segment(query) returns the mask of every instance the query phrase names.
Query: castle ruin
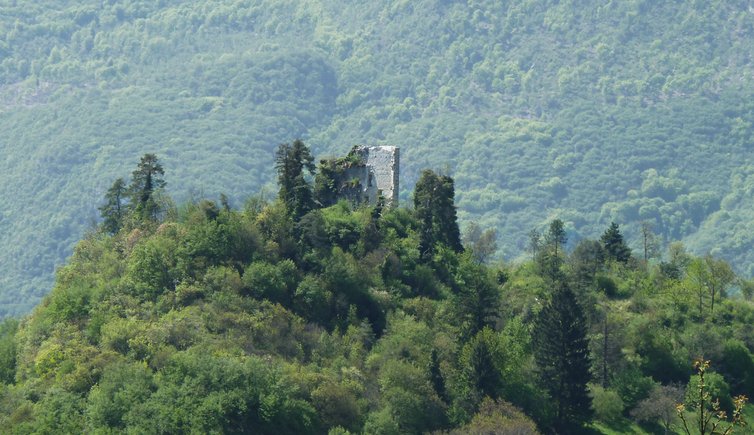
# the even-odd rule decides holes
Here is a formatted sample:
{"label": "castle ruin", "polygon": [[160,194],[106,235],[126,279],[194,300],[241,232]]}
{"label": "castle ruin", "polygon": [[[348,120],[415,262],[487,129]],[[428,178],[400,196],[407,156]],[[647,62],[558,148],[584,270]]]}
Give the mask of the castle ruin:
{"label": "castle ruin", "polygon": [[334,159],[328,159],[320,161],[320,179],[315,190],[319,199],[323,206],[331,205],[341,199],[345,199],[356,204],[368,203],[375,206],[382,197],[386,207],[397,207],[398,203],[399,183],[399,148],[392,146],[354,146],[346,157]]}

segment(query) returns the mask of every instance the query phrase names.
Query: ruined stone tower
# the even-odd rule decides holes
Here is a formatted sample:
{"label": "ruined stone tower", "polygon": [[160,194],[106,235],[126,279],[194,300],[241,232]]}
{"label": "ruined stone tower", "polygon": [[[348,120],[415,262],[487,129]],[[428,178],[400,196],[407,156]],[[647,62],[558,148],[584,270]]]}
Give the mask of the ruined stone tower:
{"label": "ruined stone tower", "polygon": [[385,199],[386,206],[395,207],[398,205],[399,182],[399,148],[392,146],[374,146],[372,147],[361,147],[357,148],[358,152],[362,154],[365,165],[365,170],[361,175],[364,188],[364,198],[371,204],[375,204],[380,193]]}
{"label": "ruined stone tower", "polygon": [[320,190],[318,194],[324,207],[341,199],[345,199],[357,204],[361,203],[376,204],[380,196],[384,197],[385,205],[389,207],[397,207],[398,203],[399,183],[399,148],[392,146],[354,146],[346,157],[336,159],[322,160],[320,164],[320,174],[323,179]]}

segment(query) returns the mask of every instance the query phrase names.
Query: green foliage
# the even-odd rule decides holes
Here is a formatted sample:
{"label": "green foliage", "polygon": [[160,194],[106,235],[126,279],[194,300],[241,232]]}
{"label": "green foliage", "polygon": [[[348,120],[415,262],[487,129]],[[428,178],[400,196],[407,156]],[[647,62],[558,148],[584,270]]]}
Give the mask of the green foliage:
{"label": "green foliage", "polygon": [[308,147],[299,139],[290,144],[286,143],[280,145],[276,151],[275,166],[278,173],[279,198],[284,203],[289,214],[294,220],[298,220],[314,207],[311,187],[304,177],[306,171],[313,175],[315,167],[313,163],[313,158]]}
{"label": "green foliage", "polygon": [[274,265],[263,261],[253,262],[244,272],[243,279],[243,283],[247,290],[248,294],[259,299],[267,299],[287,305],[291,304],[298,283],[296,267],[292,261],[288,260],[284,260],[279,263]]}
{"label": "green foliage", "polygon": [[638,403],[647,398],[656,386],[656,384],[651,377],[645,376],[643,372],[636,367],[630,366],[620,371],[611,381],[614,390],[619,396],[626,409],[633,409]]}
{"label": "green foliage", "polygon": [[436,249],[435,245],[441,244],[457,252],[464,250],[461,243],[454,201],[455,192],[453,179],[445,175],[438,175],[430,170],[424,170],[416,184],[414,195],[414,207],[417,218],[420,223],[420,257],[426,261],[433,257]]}
{"label": "green foliage", "polygon": [[501,369],[503,357],[500,341],[496,333],[488,328],[479,331],[462,349],[460,359],[466,381],[472,390],[472,400],[479,402],[483,397],[498,398],[503,384]]}
{"label": "green foliage", "polygon": [[532,435],[539,434],[536,424],[524,414],[509,403],[503,401],[499,401],[489,398],[485,398],[482,402],[479,410],[468,424],[450,432],[452,434],[484,433],[487,434],[503,434],[512,433],[524,435]]}
{"label": "green foliage", "polygon": [[719,401],[719,408],[730,415],[733,410],[733,401],[731,397],[730,387],[721,375],[710,370],[707,370],[703,381],[705,392],[709,394],[708,399],[701,405],[699,401],[700,378],[697,375],[691,376],[686,388],[686,396],[684,402],[689,409],[696,410],[700,406],[705,406],[708,410],[712,410],[712,402]]}
{"label": "green foliage", "polygon": [[[686,391],[686,403],[677,406],[677,413],[682,422],[684,432],[689,435],[693,427],[700,435],[711,434],[719,434],[728,435],[733,433],[736,426],[747,426],[743,413],[743,408],[747,400],[746,396],[737,396],[734,400],[727,396],[728,387],[719,375],[709,372],[709,361],[695,360],[694,367],[697,371],[699,376],[692,376]],[[695,410],[695,421],[688,422],[685,412],[685,405]],[[726,405],[731,405],[728,410],[722,408]],[[726,421],[728,415],[732,416],[730,421]],[[727,401],[727,404],[722,404],[721,401]]]}
{"label": "green foliage", "polygon": [[498,287],[489,272],[485,268],[474,262],[471,254],[464,254],[460,256],[460,261],[455,276],[454,310],[458,319],[458,323],[464,333],[471,337],[481,330],[486,326],[491,326],[495,324],[501,301]]}
{"label": "green foliage", "polygon": [[625,406],[619,394],[615,391],[609,389],[605,389],[598,385],[590,385],[590,391],[594,413],[597,419],[606,423],[614,423],[620,420]]}
{"label": "green foliage", "polygon": [[160,211],[160,207],[155,196],[156,191],[165,187],[166,183],[162,177],[164,176],[164,170],[155,155],[148,153],[142,156],[136,170],[132,174],[131,183],[128,188],[131,206],[136,217],[142,220],[156,220],[157,216]]}
{"label": "green foliage", "polygon": [[14,319],[10,318],[0,323],[0,385],[5,384],[9,384],[14,382],[16,368],[17,348],[15,336],[18,326],[18,321]]}
{"label": "green foliage", "polygon": [[104,230],[112,235],[116,233],[122,228],[124,216],[126,213],[126,205],[124,202],[127,193],[125,181],[121,177],[114,181],[112,186],[108,190],[105,196],[106,203],[99,208],[103,221],[102,225]]}
{"label": "green foliage", "polygon": [[631,251],[624,242],[622,234],[620,232],[618,224],[612,222],[609,227],[601,237],[600,240],[602,242],[604,251],[606,255],[607,259],[622,263],[626,263],[631,257]]}
{"label": "green foliage", "polygon": [[458,192],[458,222],[497,230],[500,251],[514,258],[524,250],[527,229],[544,229],[556,214],[572,236],[597,238],[611,221],[620,222],[628,246],[637,252],[641,221],[651,222],[661,240],[684,240],[693,252],[715,252],[749,277],[752,271],[750,222],[752,175],[751,148],[754,119],[750,75],[753,19],[739,5],[723,1],[671,3],[661,2],[505,2],[483,0],[470,4],[437,1],[308,3],[304,2],[172,1],[154,2],[85,0],[78,2],[7,3],[0,6],[0,119],[5,160],[1,169],[0,239],[3,245],[0,308],[2,315],[28,312],[52,286],[55,268],[69,255],[97,212],[93,202],[115,179],[129,175],[123,165],[152,149],[171,172],[170,190],[181,203],[195,195],[216,196],[225,191],[232,204],[274,183],[274,144],[303,137],[315,156],[343,155],[353,143],[387,143],[402,146],[402,200],[408,199],[422,167],[449,168]]}
{"label": "green foliage", "polygon": [[587,383],[590,379],[589,368],[590,364],[586,331],[586,319],[572,291],[561,282],[554,290],[551,298],[539,313],[533,333],[535,356],[543,385],[550,393],[556,412],[555,428],[561,430],[580,425],[591,417],[591,400],[587,392]]}
{"label": "green foliage", "polygon": [[720,371],[731,386],[731,392],[737,395],[742,394],[748,397],[754,397],[754,358],[744,343],[737,340],[730,340],[725,343],[722,358],[720,361]]}
{"label": "green foliage", "polygon": [[[712,257],[697,258],[675,245],[667,261],[679,274],[671,278],[660,264],[637,262],[604,262],[600,242],[581,241],[570,255],[561,236],[555,257],[555,229],[537,249],[550,253],[557,266],[549,276],[542,276],[540,260],[489,266],[474,252],[457,252],[444,242],[436,243],[431,259],[420,258],[422,215],[414,210],[365,207],[354,209],[346,202],[308,212],[295,223],[282,201],[249,200],[243,211],[234,210],[223,196],[218,203],[208,199],[195,200],[159,217],[160,223],[135,220],[116,231],[93,231],[79,243],[67,265],[59,269],[53,290],[28,318],[0,324],[0,427],[12,433],[90,432],[95,433],[401,433],[498,431],[536,434],[539,429],[577,432],[609,422],[611,432],[633,430],[623,415],[668,428],[674,421],[666,414],[675,395],[667,384],[688,379],[690,357],[701,353],[716,359],[721,375],[708,374],[708,389],[721,396],[748,391],[752,364],[754,305],[734,296],[726,268]],[[717,309],[702,320],[695,309],[695,284],[711,306],[713,284]],[[734,419],[742,399],[736,398],[731,409]]]}
{"label": "green foliage", "polygon": [[142,402],[148,399],[155,390],[152,372],[144,363],[132,363],[120,362],[111,365],[98,383],[88,395],[86,414],[87,428],[92,431],[111,429],[121,430],[125,429],[127,424],[137,423],[138,417],[134,414]]}
{"label": "green foliage", "polygon": [[380,370],[379,383],[384,405],[390,411],[391,419],[397,427],[400,432],[415,433],[423,432],[439,428],[443,425],[444,415],[444,406],[435,393],[421,370],[410,364],[400,361],[389,361]]}

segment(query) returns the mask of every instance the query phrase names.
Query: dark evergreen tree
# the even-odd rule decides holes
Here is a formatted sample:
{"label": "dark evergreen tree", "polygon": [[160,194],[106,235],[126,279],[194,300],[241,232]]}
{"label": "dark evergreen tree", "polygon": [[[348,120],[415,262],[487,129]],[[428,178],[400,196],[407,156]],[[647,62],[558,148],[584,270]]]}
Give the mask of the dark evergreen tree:
{"label": "dark evergreen tree", "polygon": [[461,256],[454,279],[455,292],[453,305],[463,333],[467,338],[473,336],[487,326],[493,326],[497,320],[500,306],[500,295],[494,279],[486,268],[474,261],[471,254],[467,253]]}
{"label": "dark evergreen tree", "polygon": [[105,196],[106,202],[103,206],[99,207],[101,217],[104,219],[102,227],[107,233],[114,234],[121,229],[125,212],[125,206],[124,201],[127,195],[127,191],[125,182],[122,178],[118,178],[108,190]]}
{"label": "dark evergreen tree", "polygon": [[499,391],[502,387],[502,376],[497,364],[499,356],[499,350],[495,333],[491,328],[484,328],[475,335],[464,347],[462,351],[461,360],[463,364],[465,377],[474,394],[473,400],[476,402],[486,396],[494,399],[498,397]]}
{"label": "dark evergreen tree", "polygon": [[454,204],[454,182],[451,177],[437,174],[430,170],[424,170],[416,184],[414,195],[415,212],[420,224],[420,254],[422,259],[426,261],[431,260],[434,254],[435,246],[438,243],[444,244],[455,252],[461,252],[463,249],[460,238],[460,232],[457,221],[456,208]]}
{"label": "dark evergreen tree", "polygon": [[442,401],[449,402],[445,385],[445,381],[440,369],[440,364],[436,348],[431,350],[430,361],[428,367],[428,374],[432,387]]}
{"label": "dark evergreen tree", "polygon": [[588,345],[586,320],[573,292],[562,282],[558,282],[551,298],[542,309],[535,323],[533,335],[534,353],[543,386],[550,394],[555,406],[555,428],[558,433],[568,433],[575,430],[591,417],[591,399],[587,390],[587,384],[590,379],[590,362]]}
{"label": "dark evergreen tree", "polygon": [[313,209],[314,205],[312,190],[310,185],[305,178],[305,172],[308,171],[310,175],[314,173],[315,167],[309,148],[299,139],[290,144],[281,144],[276,152],[275,167],[278,173],[279,195],[280,200],[285,204],[288,213],[296,222],[309,211]]}
{"label": "dark evergreen tree", "polygon": [[129,192],[131,199],[131,205],[137,217],[141,219],[155,220],[159,211],[159,207],[154,197],[155,190],[165,187],[166,183],[162,177],[164,175],[164,171],[155,154],[146,153],[141,159],[136,169],[132,174],[131,184],[129,187]]}
{"label": "dark evergreen tree", "polygon": [[614,222],[612,222],[610,226],[601,237],[600,241],[602,242],[607,259],[611,259],[618,262],[627,263],[631,256],[631,250],[625,244],[619,229],[619,225]]}

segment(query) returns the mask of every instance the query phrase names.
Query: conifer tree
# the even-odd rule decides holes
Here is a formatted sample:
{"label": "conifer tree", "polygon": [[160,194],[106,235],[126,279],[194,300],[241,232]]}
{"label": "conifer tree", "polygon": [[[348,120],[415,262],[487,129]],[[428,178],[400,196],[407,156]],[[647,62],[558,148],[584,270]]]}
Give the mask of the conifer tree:
{"label": "conifer tree", "polygon": [[428,374],[432,387],[442,401],[448,403],[448,398],[444,378],[440,370],[440,364],[436,348],[431,350],[430,361],[428,367]]}
{"label": "conifer tree", "polygon": [[126,184],[123,178],[118,178],[108,190],[105,196],[106,202],[103,206],[99,207],[101,216],[104,220],[102,226],[107,233],[114,234],[121,229],[125,212],[125,206],[123,202],[127,194]]}
{"label": "conifer tree", "polygon": [[453,308],[464,336],[471,337],[486,327],[493,326],[496,322],[500,305],[500,294],[493,278],[483,266],[474,261],[471,253],[464,253],[460,259],[454,279],[454,285],[455,291]]}
{"label": "conifer tree", "polygon": [[543,385],[548,390],[556,408],[555,428],[558,433],[573,430],[591,417],[591,399],[587,390],[587,384],[590,379],[590,365],[586,319],[573,293],[563,280],[557,284],[551,299],[542,309],[535,324],[533,338],[535,357]]}
{"label": "conifer tree", "polygon": [[285,204],[288,215],[297,221],[314,207],[314,201],[311,187],[305,178],[305,170],[313,175],[315,169],[314,160],[308,147],[299,139],[290,144],[280,144],[276,153],[275,166],[278,173],[279,195],[280,200]]}
{"label": "conifer tree", "polygon": [[137,217],[142,219],[155,220],[159,211],[159,207],[154,198],[155,191],[165,187],[166,183],[162,177],[165,173],[155,154],[146,153],[141,159],[136,169],[132,174],[132,180],[128,190],[131,197],[131,205]]}
{"label": "conifer tree", "polygon": [[631,250],[625,244],[619,229],[619,225],[614,222],[612,222],[610,226],[601,237],[601,241],[607,258],[622,263],[627,263],[631,256]]}
{"label": "conifer tree", "polygon": [[451,177],[437,174],[430,170],[424,170],[416,184],[414,195],[415,212],[420,223],[420,253],[422,260],[429,261],[434,255],[435,244],[440,243],[445,245],[457,253],[463,250],[460,238],[460,232],[457,221],[456,208],[454,204],[454,181]]}
{"label": "conifer tree", "polygon": [[461,360],[464,368],[464,373],[466,380],[476,396],[475,399],[479,400],[486,396],[496,399],[503,384],[502,374],[498,368],[498,361],[500,357],[496,334],[491,328],[486,327],[480,331],[466,344],[462,350]]}

